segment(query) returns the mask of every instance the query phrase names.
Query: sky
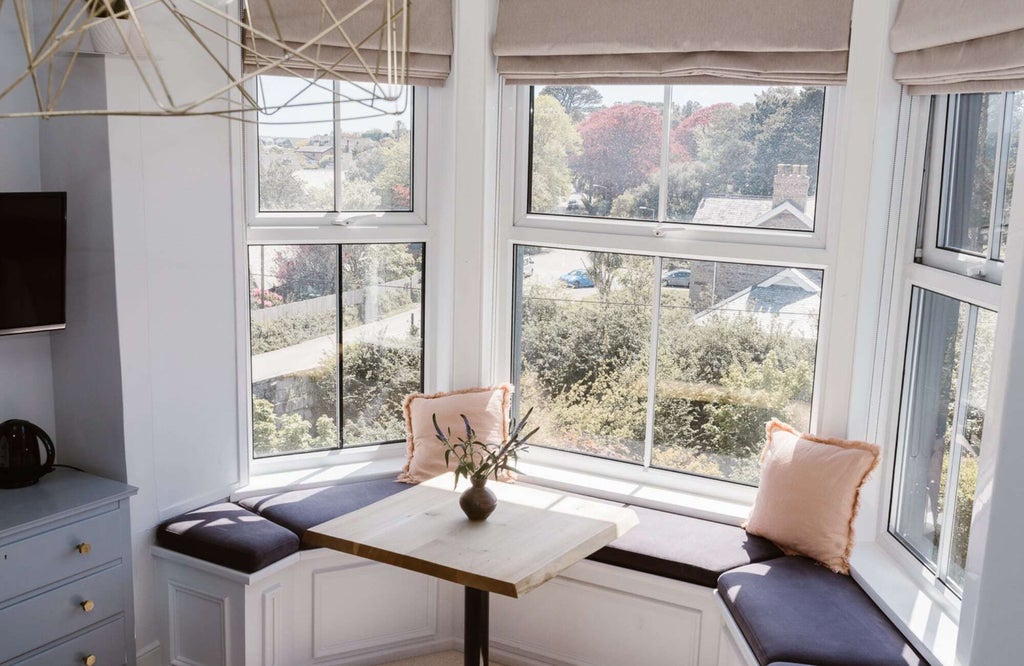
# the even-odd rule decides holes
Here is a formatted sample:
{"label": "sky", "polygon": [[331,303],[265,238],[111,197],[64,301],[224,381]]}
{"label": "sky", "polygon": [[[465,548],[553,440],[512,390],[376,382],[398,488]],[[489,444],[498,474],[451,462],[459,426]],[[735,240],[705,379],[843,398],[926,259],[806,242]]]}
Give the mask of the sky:
{"label": "sky", "polygon": [[[264,94],[268,103],[284,103],[305,88],[297,102],[318,103],[313,106],[286,108],[271,116],[261,116],[260,135],[271,137],[306,137],[331,131],[330,93],[317,88],[307,88],[307,84],[299,78],[262,76]],[[723,102],[738,104],[754,102],[756,95],[767,88],[745,85],[673,86],[673,101],[680,104],[692,99],[705,106]],[[365,107],[356,103],[344,103],[342,107],[342,131],[359,133],[373,128],[391,132],[397,118],[401,118],[407,126],[411,126],[411,103],[402,116],[389,115],[357,119],[368,112]],[[636,101],[659,102],[663,99],[663,87],[659,85],[601,85],[596,87],[602,95],[605,106]],[[366,96],[352,84],[342,83],[342,92]]]}

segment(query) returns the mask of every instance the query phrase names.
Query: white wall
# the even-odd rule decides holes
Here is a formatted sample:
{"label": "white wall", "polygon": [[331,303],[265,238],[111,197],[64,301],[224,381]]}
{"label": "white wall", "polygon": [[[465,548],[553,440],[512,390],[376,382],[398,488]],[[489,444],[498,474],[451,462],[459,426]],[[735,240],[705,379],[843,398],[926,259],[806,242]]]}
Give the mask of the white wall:
{"label": "white wall", "polygon": [[[0,337],[0,421],[12,418],[22,418],[38,424],[56,440],[50,343],[51,333],[38,333]],[[0,119],[0,192],[25,191],[38,191],[40,187],[39,144],[39,121],[34,119]],[[5,87],[17,71],[24,68],[24,59],[13,11],[0,12],[0,88]],[[34,98],[30,86],[22,85],[0,102],[0,110],[7,112],[29,110]]]}
{"label": "white wall", "polygon": [[[141,490],[132,503],[133,554],[137,651],[159,664],[157,613],[154,595],[154,565],[149,551],[156,525],[166,517],[226,496],[240,479],[239,440],[247,436],[239,428],[237,348],[235,317],[235,232],[232,202],[231,123],[215,118],[113,118],[109,119],[113,233],[127,479]],[[174,44],[182,36],[172,30],[150,32],[159,40],[156,47],[176,55],[163,60],[164,71],[176,88],[199,92],[221,82],[196,53]],[[147,103],[127,58],[106,58],[109,108],[123,108]]]}

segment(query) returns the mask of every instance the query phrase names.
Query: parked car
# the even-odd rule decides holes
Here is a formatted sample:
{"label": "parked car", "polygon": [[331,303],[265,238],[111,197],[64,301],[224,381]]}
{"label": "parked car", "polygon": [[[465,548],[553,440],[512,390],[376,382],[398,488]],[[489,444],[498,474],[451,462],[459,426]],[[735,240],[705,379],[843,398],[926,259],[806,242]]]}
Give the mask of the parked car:
{"label": "parked car", "polygon": [[580,201],[577,199],[569,199],[566,206],[566,211],[577,211],[581,209]]}
{"label": "parked car", "polygon": [[681,287],[687,288],[690,286],[691,272],[689,269],[675,269],[662,274],[662,286]]}
{"label": "parked car", "polygon": [[560,276],[559,280],[563,282],[568,286],[574,289],[579,288],[587,288],[594,287],[594,283],[585,269],[579,268],[568,272]]}

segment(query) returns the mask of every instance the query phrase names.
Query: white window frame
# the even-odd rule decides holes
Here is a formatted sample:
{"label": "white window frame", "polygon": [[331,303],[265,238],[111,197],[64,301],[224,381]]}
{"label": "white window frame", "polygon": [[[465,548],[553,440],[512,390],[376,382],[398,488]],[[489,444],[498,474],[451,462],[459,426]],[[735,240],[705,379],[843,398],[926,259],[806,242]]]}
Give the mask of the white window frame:
{"label": "white window frame", "polygon": [[[905,382],[913,350],[913,290],[917,287],[998,312],[1001,298],[999,285],[917,261],[920,233],[931,233],[921,217],[924,211],[936,210],[936,196],[928,196],[926,192],[937,193],[929,180],[936,171],[933,163],[934,153],[929,155],[929,137],[936,127],[930,114],[931,104],[927,98],[911,97],[904,93],[893,205],[889,244],[894,250],[886,262],[886,270],[890,273],[889,292],[882,295],[882,316],[879,323],[880,338],[875,360],[882,368],[873,401],[876,441],[888,442],[879,472],[881,501],[877,505],[875,543],[910,580],[916,581],[916,589],[953,619],[960,616],[961,598],[892,533],[896,502],[899,498],[904,440],[900,409],[905,407]],[[980,465],[991,455],[992,444],[985,434]],[[990,394],[985,427],[986,432],[998,430],[990,419],[992,398]],[[945,112],[941,126],[945,130]],[[937,171],[942,168],[941,155]]]}
{"label": "white window frame", "polygon": [[918,255],[924,264],[973,278],[998,284],[1002,282],[1003,262],[998,256],[1002,228],[997,222],[1001,214],[1007,184],[1005,168],[1009,155],[1006,139],[1012,120],[1012,113],[1008,113],[1012,96],[1004,93],[1001,115],[1004,124],[997,139],[996,156],[989,226],[989,241],[988,255],[984,257],[943,247],[939,244],[939,234],[948,218],[948,193],[953,169],[943,168],[955,150],[955,124],[948,121],[951,113],[955,112],[956,95],[934,96],[930,127],[931,139],[930,148],[924,162],[927,169],[926,185],[928,194],[925,200]]}
{"label": "white window frame", "polygon": [[[844,147],[838,142],[845,90],[841,87],[826,87],[819,166],[815,228],[813,232],[722,227],[686,223],[606,219],[528,213],[527,190],[529,150],[529,87],[502,86],[499,125],[498,231],[495,247],[496,264],[494,345],[491,360],[492,376],[502,381],[511,381],[513,344],[514,246],[524,245],[711,261],[725,261],[824,270],[810,430],[819,432],[823,423],[847,423],[849,378],[846,372],[829,372],[830,341],[833,328],[849,327],[846,321],[835,322],[834,297],[837,291],[856,292],[858,284],[838,285],[836,268],[841,258],[838,248],[839,225],[829,222],[840,219],[841,203],[836,184],[841,183]],[[685,503],[691,513],[740,522],[752,503],[757,488],[726,481],[598,458],[589,455],[535,447],[522,459],[524,470],[567,488],[588,485],[588,491],[610,497],[642,499],[649,505]],[[587,484],[598,479],[598,488]],[[859,263],[861,257],[845,257]]]}
{"label": "white window frame", "polygon": [[[437,350],[450,306],[441,294],[446,265],[451,259],[445,248],[449,230],[440,215],[431,215],[432,202],[426,197],[433,181],[430,160],[441,159],[428,151],[428,136],[448,132],[448,121],[429,112],[430,100],[438,96],[437,90],[415,86],[412,125],[413,182],[412,212],[259,212],[258,193],[258,135],[255,123],[242,123],[234,132],[233,144],[243,148],[232,155],[236,170],[242,176],[235,186],[236,207],[240,212],[235,255],[237,300],[239,391],[240,431],[240,459],[243,463],[241,485],[273,487],[294,483],[324,483],[348,474],[384,475],[396,471],[405,456],[405,442],[362,446],[258,458],[254,457],[252,437],[251,332],[248,280],[248,250],[252,245],[423,243],[425,247],[423,291],[423,388],[435,387],[443,380],[443,354]],[[318,476],[311,470],[322,470]]]}

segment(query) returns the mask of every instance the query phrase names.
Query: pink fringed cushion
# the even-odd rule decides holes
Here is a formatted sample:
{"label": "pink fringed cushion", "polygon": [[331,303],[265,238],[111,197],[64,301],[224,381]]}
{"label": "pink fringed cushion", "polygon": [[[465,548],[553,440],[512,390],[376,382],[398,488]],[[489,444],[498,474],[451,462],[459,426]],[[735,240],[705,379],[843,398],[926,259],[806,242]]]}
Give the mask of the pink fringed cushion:
{"label": "pink fringed cushion", "polygon": [[431,417],[436,413],[438,425],[446,433],[450,427],[452,441],[465,436],[465,428],[460,415],[466,416],[480,441],[491,444],[497,444],[504,440],[508,433],[508,421],[512,389],[511,384],[485,388],[477,388],[431,395],[413,394],[406,398],[404,406],[407,434],[407,464],[398,477],[399,481],[415,484],[431,479],[448,471],[444,458],[445,447],[437,438]]}
{"label": "pink fringed cushion", "polygon": [[858,510],[860,489],[880,459],[878,446],[862,442],[820,438],[800,433],[790,426],[773,419],[766,426],[766,444],[761,459],[760,486],[746,528],[748,533],[764,537],[774,542],[788,554],[804,555],[819,561],[834,572],[848,574],[850,554],[854,543],[854,520]]}

